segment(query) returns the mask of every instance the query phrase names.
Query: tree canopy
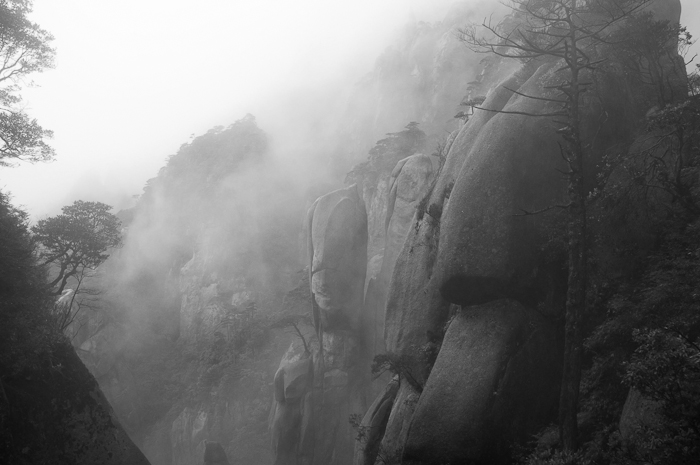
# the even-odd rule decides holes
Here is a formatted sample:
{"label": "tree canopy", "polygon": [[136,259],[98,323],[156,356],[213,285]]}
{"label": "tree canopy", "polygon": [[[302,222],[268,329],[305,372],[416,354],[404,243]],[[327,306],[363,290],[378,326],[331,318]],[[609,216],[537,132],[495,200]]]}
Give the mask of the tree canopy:
{"label": "tree canopy", "polygon": [[7,159],[14,159],[30,161],[47,161],[54,157],[54,150],[44,140],[53,136],[52,132],[41,127],[36,120],[29,117],[20,106],[21,102],[20,90],[29,75],[53,67],[55,49],[50,46],[53,36],[28,19],[27,15],[32,11],[32,0],[0,0],[0,166],[9,164]]}
{"label": "tree canopy", "polygon": [[87,269],[95,269],[109,257],[108,250],[121,245],[120,220],[109,212],[112,207],[100,202],[79,201],[62,208],[62,214],[39,221],[32,229],[35,238],[42,247],[41,258],[43,264],[55,264],[58,268],[58,273],[50,283],[54,294],[58,295],[62,293],[71,277],[77,277]]}

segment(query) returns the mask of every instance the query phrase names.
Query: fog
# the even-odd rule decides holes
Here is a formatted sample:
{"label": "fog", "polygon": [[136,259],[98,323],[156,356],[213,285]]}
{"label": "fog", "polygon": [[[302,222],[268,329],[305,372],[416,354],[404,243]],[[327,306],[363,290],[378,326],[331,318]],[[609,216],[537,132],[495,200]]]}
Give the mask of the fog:
{"label": "fog", "polygon": [[373,61],[412,16],[433,21],[442,16],[451,1],[402,0],[337,2],[310,0],[291,2],[277,0],[211,1],[204,3],[158,0],[109,2],[36,0],[32,19],[55,36],[56,68],[34,76],[34,87],[24,90],[26,110],[56,136],[51,142],[58,155],[53,163],[32,165],[25,163],[0,171],[0,187],[13,193],[15,203],[26,207],[34,218],[56,213],[60,207],[76,199],[99,200],[121,208],[128,207],[145,183],[183,143],[217,125],[227,125],[249,113],[256,115],[263,129],[284,127],[286,122],[310,111],[320,115],[324,109],[308,106],[337,105],[333,96],[371,69]]}
{"label": "fog", "polygon": [[[217,125],[227,125],[249,113],[255,114],[263,129],[273,133],[292,120],[299,123],[299,115],[338,110],[346,89],[370,70],[374,61],[409,20],[441,20],[453,0],[359,0],[350,2],[259,0],[193,2],[156,0],[111,2],[36,0],[32,19],[54,35],[57,52],[56,67],[32,78],[34,86],[23,91],[27,111],[45,127],[56,132],[52,144],[58,153],[55,162],[32,165],[24,162],[13,168],[0,168],[0,188],[12,192],[16,204],[24,206],[34,218],[56,213],[60,207],[76,199],[99,200],[121,208],[130,206],[145,184],[181,144]],[[685,0],[682,21],[693,33],[700,22],[700,4]],[[496,0],[483,1],[490,8],[500,6]],[[303,145],[311,142],[296,135],[295,140]]]}
{"label": "fog", "polygon": [[[308,389],[320,390],[323,413],[325,380],[350,379],[362,396],[352,412],[365,412],[377,389],[367,375],[384,329],[372,345],[362,338],[367,326],[385,327],[384,314],[394,261],[402,252],[424,246],[432,268],[441,264],[438,247],[423,240],[416,210],[442,242],[439,221],[459,171],[446,159],[449,134],[470,141],[482,123],[473,114],[457,116],[462,99],[487,96],[517,65],[514,60],[486,60],[457,39],[457,28],[505,10],[498,0],[356,0],[342,3],[323,0],[210,0],[196,3],[182,0],[35,0],[32,20],[55,35],[56,67],[28,81],[22,93],[27,112],[54,133],[55,162],[0,167],[0,186],[37,221],[78,199],[110,203],[122,221],[124,242],[84,285],[100,296],[99,305],[82,313],[70,331],[72,340],[125,427],[154,465],[196,463],[211,438],[225,445],[234,463],[272,463],[270,443],[277,409],[279,379],[284,392],[284,370],[302,340],[305,357],[317,350]],[[320,306],[309,273],[344,270],[348,262],[316,263],[314,238],[322,237],[322,253],[349,255],[361,249],[362,272],[354,277],[365,291],[360,336],[343,329],[325,340],[324,327],[307,317]],[[401,252],[405,236],[387,237],[398,193],[398,176],[412,154],[418,186],[441,195],[438,204],[433,197],[404,199],[406,235],[415,227],[415,241]],[[338,233],[322,218],[343,210],[308,210],[314,199],[345,184],[358,182],[341,201],[363,209],[357,238]],[[683,24],[700,35],[700,3],[684,0]],[[346,391],[348,410],[329,408],[346,430],[337,444],[353,439],[348,425],[350,390]],[[356,337],[375,353],[352,354]],[[420,348],[437,352],[432,332],[420,330],[431,339]],[[292,321],[297,333],[285,332],[284,321]],[[318,273],[332,292],[333,281]],[[321,387],[312,385],[317,368]],[[318,432],[333,423],[317,422]],[[415,181],[404,171],[406,185]],[[521,144],[519,132],[511,138]]]}

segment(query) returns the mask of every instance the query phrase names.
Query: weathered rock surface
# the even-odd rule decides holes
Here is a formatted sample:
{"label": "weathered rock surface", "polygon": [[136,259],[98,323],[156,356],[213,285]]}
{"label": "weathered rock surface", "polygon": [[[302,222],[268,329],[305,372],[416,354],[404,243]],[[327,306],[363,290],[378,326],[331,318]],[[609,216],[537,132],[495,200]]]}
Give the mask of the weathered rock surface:
{"label": "weathered rock surface", "polygon": [[410,422],[420,395],[410,383],[402,380],[394,401],[392,407],[378,453],[378,459],[382,459],[386,463],[395,463],[400,462],[406,440],[409,432]]}
{"label": "weathered rock surface", "polygon": [[172,463],[175,465],[183,465],[191,463],[196,463],[203,455],[206,441],[212,420],[208,411],[201,407],[195,408],[185,407],[171,424],[170,439],[172,446]]}
{"label": "weathered rock surface", "polygon": [[368,280],[367,291],[365,298],[367,321],[366,337],[370,349],[374,355],[386,352],[384,336],[386,302],[390,281],[396,261],[413,224],[415,212],[432,187],[440,167],[439,157],[415,154],[399,161],[392,171],[389,180],[389,191],[384,201],[385,220],[384,227],[386,232],[381,256],[381,268],[376,272],[373,280]]}
{"label": "weathered rock surface", "polygon": [[303,420],[308,410],[307,404],[313,384],[313,362],[310,354],[300,350],[301,344],[292,344],[281,362],[274,379],[274,398],[270,415],[271,443],[275,465],[292,465],[298,463],[298,457],[307,451],[300,450],[300,446],[304,443],[304,436],[309,434],[310,419]]}
{"label": "weathered rock surface", "polygon": [[[518,208],[536,209],[545,207],[565,193],[563,183],[556,171],[559,161],[552,157],[552,146],[557,147],[545,125],[530,118],[478,110],[462,128],[451,143],[445,164],[423,211],[419,212],[415,226],[410,231],[395,265],[387,304],[385,337],[388,351],[406,357],[412,364],[412,374],[420,384],[440,386],[444,378],[433,379],[435,369],[424,355],[432,339],[439,338],[450,313],[451,304],[473,304],[486,302],[513,294],[520,297],[534,291],[531,276],[536,268],[540,248],[538,223],[527,217],[517,224]],[[550,69],[546,67],[535,72],[524,70],[514,73],[491,91],[483,105],[493,110],[536,111],[541,107],[524,100],[506,88],[533,93],[548,75]],[[408,438],[405,425],[421,422],[413,417],[413,406],[396,401],[383,442],[395,445],[392,450],[399,455],[409,440],[415,442],[404,452],[414,460],[423,460],[433,452],[425,443]],[[512,421],[508,416],[500,417],[501,425],[492,427],[482,415],[472,431],[500,428]],[[446,402],[450,395],[443,393],[438,399],[458,412],[465,398]],[[481,384],[465,385],[463,395],[478,397]],[[447,360],[455,356],[444,344],[437,359]],[[507,366],[513,353],[506,351],[496,370]],[[444,431],[459,427],[444,422]],[[512,287],[514,275],[523,279]],[[525,376],[516,369],[510,377]],[[531,379],[521,378],[518,382],[529,383]],[[539,410],[551,413],[548,405]],[[424,445],[430,451],[421,456]]]}
{"label": "weathered rock surface", "polygon": [[[431,285],[431,277],[438,245],[439,222],[426,213],[416,226],[411,230],[395,265],[387,302],[385,336],[387,352],[399,355],[414,356],[429,340],[429,332],[438,331],[444,322],[449,304],[441,298],[438,287]],[[426,374],[424,366],[416,366],[414,375],[424,382]]]}
{"label": "weathered rock surface", "polygon": [[[533,212],[558,204],[565,203],[566,182],[557,170],[565,170],[549,121],[524,115],[497,114],[483,125],[470,144],[456,145],[455,149],[463,151],[464,162],[451,193],[441,226],[440,246],[436,264],[436,276],[444,298],[451,302],[463,305],[478,304],[499,298],[531,292],[533,275],[545,238],[546,214],[534,215],[522,215],[523,211]],[[539,114],[547,112],[546,102],[512,94],[503,111]],[[543,65],[520,87],[519,92],[528,95],[538,95],[547,82],[553,79],[554,66]]]}
{"label": "weathered rock surface", "polygon": [[270,419],[274,463],[278,465],[305,463],[316,465],[331,463],[342,465],[352,463],[353,449],[353,438],[348,420],[349,414],[366,409],[364,390],[367,385],[368,365],[360,343],[363,301],[367,263],[367,221],[365,208],[356,185],[321,196],[309,210],[307,217],[309,279],[312,297],[312,311],[317,340],[306,346],[302,354],[300,342],[295,341],[285,356],[275,377],[275,394]]}
{"label": "weathered rock surface", "polygon": [[225,451],[219,442],[205,441],[204,460],[204,465],[230,465]]}
{"label": "weathered rock surface", "polygon": [[557,399],[559,373],[553,331],[537,313],[512,300],[498,300],[484,305],[463,308],[451,322],[444,339],[441,350],[418,402],[415,408],[403,453],[404,463],[505,463],[509,458],[509,445],[526,439],[549,421],[554,411],[551,399]]}
{"label": "weathered rock surface", "polygon": [[668,21],[674,24],[680,23],[681,13],[682,8],[681,4],[681,0],[653,0],[649,5],[645,7],[645,10],[653,14],[656,19],[660,21]]}
{"label": "weathered rock surface", "polygon": [[[13,450],[3,451],[11,455],[2,458],[18,464],[31,464],[48,463],[62,465],[149,465],[148,460],[125,432],[94,378],[68,343],[57,345],[52,351],[52,367],[46,367],[39,378],[21,380],[3,379],[3,400],[0,409],[0,426],[3,432],[11,437],[13,448],[19,452],[14,456]],[[21,409],[16,418],[14,412],[19,405]]]}
{"label": "weathered rock surface", "polygon": [[374,465],[377,456],[380,452],[381,441],[399,388],[399,380],[395,378],[386,386],[383,392],[379,395],[368,409],[359,426],[358,438],[355,444],[354,465]]}
{"label": "weathered rock surface", "polygon": [[[385,338],[387,351],[399,354],[414,352],[429,341],[428,332],[439,333],[446,320],[449,304],[440,294],[440,282],[434,281],[433,276],[441,233],[441,225],[443,212],[450,197],[457,176],[479,132],[497,113],[482,111],[473,116],[461,130],[449,139],[447,147],[448,153],[447,158],[423,211],[419,213],[416,224],[410,229],[394,268],[386,309],[386,321]],[[513,93],[504,89],[518,83],[516,78],[510,78],[500,87],[490,94],[484,105],[489,108],[502,109]]]}
{"label": "weathered rock surface", "polygon": [[367,218],[364,204],[355,185],[327,194],[316,200],[308,215],[310,280],[313,300],[314,322],[322,344],[315,354],[317,378],[313,395],[314,440],[312,457],[314,464],[337,463],[351,463],[353,446],[351,430],[347,420],[351,412],[364,410],[364,388],[367,384],[368,363],[361,346],[361,324],[367,262]]}
{"label": "weathered rock surface", "polygon": [[179,336],[184,340],[194,343],[207,341],[215,331],[225,331],[221,325],[228,318],[240,319],[245,316],[247,306],[255,300],[254,293],[247,287],[244,279],[226,279],[207,267],[207,263],[215,255],[215,251],[202,251],[194,254],[190,260],[181,268],[179,279],[179,293],[181,297],[179,316],[180,329]]}
{"label": "weathered rock surface", "polygon": [[397,257],[404,243],[410,229],[414,215],[419,204],[432,188],[433,182],[439,170],[439,159],[434,156],[428,156],[421,154],[416,154],[399,161],[392,172],[386,217],[386,240],[384,248],[384,255],[382,275],[390,278],[393,272],[393,268]]}
{"label": "weathered rock surface", "polygon": [[328,331],[358,329],[361,315],[367,262],[367,221],[365,208],[355,185],[332,192],[321,197],[312,205],[307,217],[309,236],[309,269],[312,294],[314,298],[314,325]]}
{"label": "weathered rock surface", "polygon": [[622,440],[626,442],[633,440],[638,431],[644,429],[652,429],[660,424],[662,420],[659,412],[661,407],[660,402],[651,400],[645,397],[638,390],[631,388],[626,399],[620,419],[619,424],[619,429]]}

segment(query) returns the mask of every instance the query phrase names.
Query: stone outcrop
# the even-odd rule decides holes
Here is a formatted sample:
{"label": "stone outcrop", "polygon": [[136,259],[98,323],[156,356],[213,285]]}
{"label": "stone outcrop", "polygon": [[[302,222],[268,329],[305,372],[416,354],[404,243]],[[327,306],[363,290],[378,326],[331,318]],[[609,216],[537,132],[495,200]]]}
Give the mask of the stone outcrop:
{"label": "stone outcrop", "polygon": [[404,463],[500,463],[509,461],[509,449],[511,444],[529,439],[529,435],[551,419],[555,409],[550,399],[556,399],[558,391],[558,372],[551,369],[559,364],[557,353],[552,350],[553,326],[545,322],[539,314],[512,300],[497,300],[478,306],[471,306],[460,311],[450,323],[439,354],[413,414],[403,453]]}
{"label": "stone outcrop", "polygon": [[[429,335],[442,332],[449,308],[449,302],[443,298],[440,292],[440,283],[433,277],[441,234],[442,216],[452,192],[457,177],[471,148],[481,129],[489,123],[496,113],[490,112],[478,112],[453,138],[441,173],[422,211],[417,215],[415,227],[411,228],[395,266],[386,308],[386,320],[385,339],[388,351],[397,354],[411,355],[429,342]],[[513,94],[504,89],[518,83],[515,78],[509,78],[491,94],[484,104],[495,110],[502,109]],[[424,363],[416,367],[417,375],[424,381],[426,368]]]}
{"label": "stone outcrop", "polygon": [[[566,184],[556,169],[564,168],[549,120],[499,112],[539,113],[548,110],[547,103],[512,92],[543,97],[542,87],[556,78],[554,64],[524,66],[514,61],[486,59],[482,73],[468,84],[482,57],[467,53],[455,33],[469,15],[469,8],[457,6],[441,24],[416,23],[406,30],[401,43],[379,58],[375,71],[356,87],[351,110],[365,109],[338,139],[357,158],[357,148],[408,121],[417,121],[428,134],[422,147],[389,152],[370,168],[375,170],[351,186],[323,195],[310,207],[306,223],[311,310],[316,334],[306,343],[295,340],[274,370],[289,341],[285,339],[272,364],[260,357],[254,394],[238,395],[247,383],[225,384],[227,364],[193,362],[186,383],[198,383],[198,394],[207,398],[174,404],[145,435],[142,445],[159,464],[226,463],[226,452],[233,462],[245,463],[246,457],[233,455],[237,445],[259,437],[270,456],[254,457],[267,464],[350,465],[368,465],[378,463],[507,463],[509,449],[552,420],[558,380],[558,349],[562,345],[548,319],[562,301],[561,276],[554,276],[545,257],[548,235],[558,220],[555,213],[523,215],[565,200]],[[186,247],[168,279],[181,287],[171,293],[180,301],[167,337],[184,347],[197,346],[191,353],[210,354],[220,339],[233,347],[232,322],[246,318],[245,307],[264,286],[248,287],[254,273],[225,276],[230,263],[218,256],[216,270],[206,263],[218,253],[214,244],[208,251]],[[373,356],[387,352],[404,363],[393,380],[389,374],[373,382],[368,371]],[[468,122],[453,118],[465,93],[472,97],[486,95],[485,109],[468,115]],[[649,8],[660,18],[676,20],[680,13],[678,0],[656,1]],[[95,361],[95,373],[107,375],[120,367],[116,356]],[[254,250],[289,246],[267,233],[266,240],[245,242]],[[228,241],[240,229],[222,228],[210,244]],[[427,155],[446,130],[452,131],[441,153]],[[601,128],[601,147],[618,137],[614,129]],[[350,429],[348,416],[363,413],[359,431]],[[257,182],[256,195],[266,194],[273,182]],[[255,208],[244,208],[238,216],[247,219]],[[257,237],[257,228],[251,226],[245,236]],[[87,341],[86,350],[97,351],[95,341]],[[235,365],[235,370],[246,371],[251,365]],[[591,104],[589,119],[600,109]],[[373,134],[372,140],[357,136]]]}
{"label": "stone outcrop", "polygon": [[[412,463],[432,463],[436,456],[452,462],[502,463],[509,457],[490,455],[492,435],[481,433],[494,432],[506,441],[521,440],[551,419],[555,396],[547,396],[543,402],[530,402],[526,396],[541,388],[540,379],[552,390],[557,382],[556,341],[552,330],[533,332],[530,325],[543,326],[527,307],[553,297],[552,282],[537,275],[547,269],[540,263],[545,231],[551,219],[545,215],[519,216],[521,212],[539,210],[564,197],[565,185],[556,169],[560,167],[558,148],[546,123],[526,116],[496,113],[502,111],[542,112],[543,102],[516,95],[509,88],[534,95],[554,71],[551,66],[515,71],[490,92],[483,106],[497,111],[477,111],[454,137],[442,172],[406,240],[394,268],[386,310],[386,350],[407,359],[413,376],[426,390],[413,393],[418,402],[395,402],[383,441],[385,450]],[[434,366],[425,353],[442,335],[450,315],[454,315]],[[493,401],[493,393],[503,379],[508,382],[502,387],[514,403],[507,405]],[[500,339],[474,339],[475,331],[496,330]],[[402,378],[401,390],[416,390]],[[524,397],[513,396],[514,387],[522,388]],[[486,374],[471,378],[471,374],[481,371]],[[539,378],[530,377],[528,373],[538,373]],[[516,349],[525,344],[525,353]],[[473,345],[464,346],[470,337]]]}
{"label": "stone outcrop", "polygon": [[653,14],[656,19],[662,21],[668,21],[672,24],[676,24],[680,23],[682,6],[681,8],[681,0],[653,0],[649,5],[645,7],[645,10]]}
{"label": "stone outcrop", "polygon": [[363,301],[367,260],[367,214],[356,185],[321,196],[310,208],[307,217],[309,282],[312,299],[312,314],[317,339],[301,353],[300,342],[293,343],[275,375],[275,393],[270,419],[274,463],[280,465],[303,463],[314,464],[348,464],[352,462],[353,449],[352,434],[347,419],[353,411],[363,411],[365,407],[363,389],[366,384],[367,362],[360,344]]}
{"label": "stone outcrop", "polygon": [[190,463],[197,462],[199,458],[203,456],[204,451],[212,418],[209,411],[201,406],[192,408],[188,407],[181,410],[179,414],[171,424],[170,437],[170,441],[172,445],[172,462],[176,465],[184,465]]}
{"label": "stone outcrop", "polygon": [[410,383],[402,382],[394,400],[379,450],[386,463],[393,463],[400,462],[403,450],[408,434],[411,420],[420,395]]}
{"label": "stone outcrop", "polygon": [[307,219],[310,284],[313,298],[313,315],[315,327],[324,331],[347,330],[355,330],[359,327],[363,298],[367,259],[367,214],[355,184],[345,189],[341,189],[322,196],[310,208]]}
{"label": "stone outcrop", "polygon": [[399,385],[398,379],[393,379],[385,388],[383,393],[379,395],[368,409],[359,426],[357,440],[355,446],[355,453],[353,465],[373,465],[378,456],[384,455],[381,446],[381,441],[384,434],[391,410],[398,391]]}
{"label": "stone outcrop", "polygon": [[439,157],[420,154],[414,154],[399,161],[391,172],[388,182],[389,188],[383,200],[385,205],[384,242],[380,256],[381,268],[372,270],[372,261],[368,270],[368,280],[365,304],[367,322],[365,331],[369,350],[375,355],[384,353],[386,349],[384,337],[386,301],[390,282],[397,259],[412,226],[415,213],[419,205],[430,192],[440,168]]}
{"label": "stone outcrop", "polygon": [[204,465],[230,465],[225,451],[219,442],[210,441],[205,442],[204,461]]}
{"label": "stone outcrop", "polygon": [[52,348],[51,364],[32,376],[22,380],[3,379],[3,399],[0,408],[0,426],[12,441],[12,448],[3,451],[3,463],[47,463],[63,465],[149,465],[149,461],[125,432],[97,383],[69,344],[61,343]]}
{"label": "stone outcrop", "polygon": [[634,440],[636,435],[641,431],[648,430],[652,430],[660,425],[662,421],[660,411],[662,406],[661,402],[649,399],[636,389],[631,388],[626,399],[620,419],[619,424],[619,429],[621,438],[624,442],[628,443]]}
{"label": "stone outcrop", "polygon": [[301,344],[292,344],[282,361],[274,379],[274,398],[270,414],[271,443],[275,465],[290,465],[298,463],[298,456],[309,456],[312,452],[308,446],[309,440],[308,436],[314,432],[310,430],[311,418],[311,409],[313,378],[313,361],[310,354],[300,349]]}
{"label": "stone outcrop", "polygon": [[[453,149],[462,151],[463,164],[450,195],[449,203],[441,222],[440,247],[437,256],[435,278],[444,298],[459,305],[472,305],[532,291],[532,272],[536,269],[540,251],[546,238],[544,230],[547,225],[548,215],[526,215],[522,213],[542,210],[552,205],[565,203],[566,186],[559,172],[565,170],[556,140],[548,122],[524,115],[497,114],[482,126],[469,144],[458,145]],[[542,101],[513,94],[502,111],[536,114],[546,112],[546,107]],[[538,95],[545,83],[554,78],[555,66],[542,66],[520,87],[519,92],[528,95]],[[472,120],[468,125],[478,123]]]}
{"label": "stone outcrop", "polygon": [[[566,203],[566,181],[559,173],[565,170],[558,146],[558,137],[547,119],[527,116],[551,111],[551,102],[526,96],[543,97],[547,85],[557,81],[556,63],[531,63],[516,70],[496,60],[486,64],[474,87],[488,96],[482,106],[490,111],[477,110],[456,135],[432,192],[417,213],[395,264],[388,294],[384,332],[387,352],[401,360],[400,385],[382,440],[382,451],[396,463],[415,464],[444,463],[510,463],[510,446],[526,439],[555,418],[561,343],[552,319],[562,307],[565,285],[561,276],[561,257],[547,252],[549,235],[561,225],[562,219],[549,206]],[[601,152],[625,135],[603,126],[594,149]],[[589,132],[603,110],[595,104],[585,109],[583,129]],[[664,19],[676,19],[675,1],[652,4]],[[603,98],[613,98],[615,106],[628,105],[622,96],[601,92]],[[438,345],[440,351],[434,362],[426,354]],[[536,216],[527,212],[547,211]]]}

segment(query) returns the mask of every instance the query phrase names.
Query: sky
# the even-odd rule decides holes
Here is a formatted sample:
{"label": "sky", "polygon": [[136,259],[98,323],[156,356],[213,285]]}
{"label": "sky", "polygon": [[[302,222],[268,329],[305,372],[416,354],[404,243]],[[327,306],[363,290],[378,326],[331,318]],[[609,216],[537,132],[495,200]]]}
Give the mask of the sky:
{"label": "sky", "polygon": [[[14,204],[22,206],[36,219],[59,213],[61,207],[78,199],[104,201],[118,209],[129,207],[146,183],[185,142],[217,125],[226,126],[250,113],[256,115],[263,131],[266,112],[274,111],[274,101],[296,91],[307,91],[341,81],[354,82],[371,69],[375,59],[410,18],[432,21],[440,19],[453,0],[353,0],[345,2],[322,0],[35,0],[31,19],[55,36],[56,67],[32,77],[35,85],[22,91],[27,112],[55,134],[51,144],[58,153],[55,162],[34,164],[22,163],[12,168],[0,168],[0,189],[12,192]],[[685,0],[682,22],[700,37],[700,0]]]}
{"label": "sky", "polygon": [[32,77],[36,86],[22,91],[27,112],[55,134],[51,144],[58,153],[55,162],[36,164],[23,163],[13,168],[0,168],[0,189],[12,191],[14,202],[25,207],[35,218],[57,213],[61,206],[78,199],[103,201],[122,208],[135,195],[140,194],[146,180],[156,175],[168,155],[175,154],[181,144],[217,125],[229,125],[285,92],[320,84],[340,77],[350,66],[359,79],[413,11],[420,12],[428,2],[401,0],[355,0],[343,3],[324,0],[97,0],[35,0],[32,19],[55,36],[56,68]]}

